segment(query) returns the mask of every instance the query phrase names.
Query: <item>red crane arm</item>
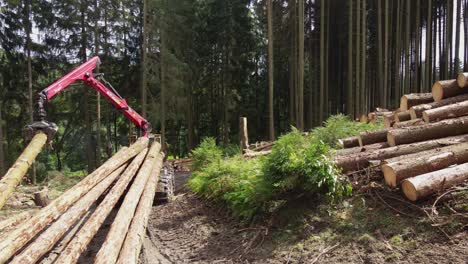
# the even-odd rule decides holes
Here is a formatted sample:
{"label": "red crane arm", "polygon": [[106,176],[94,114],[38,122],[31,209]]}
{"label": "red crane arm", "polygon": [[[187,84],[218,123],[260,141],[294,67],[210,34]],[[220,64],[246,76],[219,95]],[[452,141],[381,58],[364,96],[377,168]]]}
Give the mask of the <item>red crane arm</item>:
{"label": "red crane arm", "polygon": [[44,103],[52,99],[56,95],[65,89],[74,82],[80,80],[85,82],[89,86],[96,90],[109,101],[131,121],[143,132],[145,137],[151,129],[150,123],[128,105],[125,99],[122,98],[112,87],[108,88],[93,75],[93,71],[100,62],[99,57],[94,57],[73,70],[49,86],[39,93],[38,110],[38,115],[41,120],[45,120],[46,113],[44,107]]}

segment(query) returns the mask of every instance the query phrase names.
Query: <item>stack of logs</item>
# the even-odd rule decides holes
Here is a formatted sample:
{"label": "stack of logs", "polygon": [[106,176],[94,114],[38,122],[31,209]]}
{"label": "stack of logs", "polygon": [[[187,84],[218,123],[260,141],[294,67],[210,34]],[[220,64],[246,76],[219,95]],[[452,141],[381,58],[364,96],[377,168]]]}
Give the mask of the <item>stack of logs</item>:
{"label": "stack of logs", "polygon": [[[150,145],[148,138],[141,138],[129,147],[124,147],[100,167],[86,177],[80,182],[36,213],[31,215],[11,232],[0,239],[0,263],[35,263],[45,258],[51,262],[58,263],[76,263],[114,208],[118,209],[106,237],[95,258],[95,263],[137,263],[154,197],[163,161],[160,144],[155,142]],[[117,206],[121,200],[120,208]]]}
{"label": "stack of logs", "polygon": [[468,180],[468,73],[460,73],[455,80],[437,81],[432,88],[432,93],[409,94],[402,97],[400,103],[400,108],[392,112],[380,111],[368,115],[367,121],[373,121],[380,114],[385,125],[385,129],[362,133],[358,136],[344,139],[340,141],[344,149],[336,151],[335,163],[346,173],[377,167],[381,168],[387,185],[393,188],[400,186],[406,197],[410,200],[415,201],[456,185]]}

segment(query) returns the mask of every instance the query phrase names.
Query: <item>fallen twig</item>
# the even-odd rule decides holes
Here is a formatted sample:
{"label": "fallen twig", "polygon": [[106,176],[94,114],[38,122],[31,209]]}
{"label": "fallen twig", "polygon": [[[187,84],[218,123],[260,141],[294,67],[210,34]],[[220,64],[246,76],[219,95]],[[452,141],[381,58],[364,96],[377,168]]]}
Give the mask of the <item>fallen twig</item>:
{"label": "fallen twig", "polygon": [[323,255],[329,252],[335,248],[339,246],[340,243],[338,243],[334,245],[324,249],[311,263],[312,264],[316,263],[320,258]]}

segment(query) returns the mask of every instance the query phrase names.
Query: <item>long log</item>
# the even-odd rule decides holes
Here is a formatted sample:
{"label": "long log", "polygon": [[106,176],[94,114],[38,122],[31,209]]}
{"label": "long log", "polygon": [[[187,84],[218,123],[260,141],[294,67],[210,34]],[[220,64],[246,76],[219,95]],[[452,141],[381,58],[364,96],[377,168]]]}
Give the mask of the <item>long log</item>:
{"label": "long log", "polygon": [[400,107],[401,111],[405,111],[409,110],[412,106],[423,104],[430,103],[434,101],[433,97],[431,93],[413,93],[415,94],[411,94],[403,95],[400,101]]}
{"label": "long log", "polygon": [[387,142],[380,142],[382,143],[377,143],[360,147],[362,146],[351,148],[343,149],[339,149],[334,152],[335,156],[342,156],[369,151],[374,150],[390,147],[389,146]]}
{"label": "long log", "polygon": [[468,115],[468,101],[465,101],[445,106],[433,109],[427,110],[423,112],[423,120],[427,123],[436,122],[441,120],[460,117]]}
{"label": "long log", "polygon": [[402,181],[407,178],[446,168],[452,165],[468,162],[468,143],[463,143],[461,144],[445,147],[401,157],[402,159],[396,162],[393,162],[382,165],[382,169],[386,183],[391,187],[395,187]]}
{"label": "long log", "polygon": [[406,121],[411,120],[411,116],[409,111],[402,111],[394,114],[394,117],[395,123],[402,122]]}
{"label": "long log", "polygon": [[30,240],[64,212],[73,204],[103,179],[119,167],[142,151],[148,144],[148,138],[141,138],[129,148],[123,148],[115,155],[92,173],[52,202],[46,207],[37,212],[33,217],[13,231],[5,240],[0,242],[0,263],[4,263],[10,258]]}
{"label": "long log", "polygon": [[334,159],[336,165],[342,169],[344,173],[366,168],[370,166],[370,161],[381,161],[395,157],[401,156],[445,146],[468,142],[468,135],[458,136],[426,141],[410,144],[397,146],[366,152],[359,153],[346,156],[341,156]]}
{"label": "long log", "polygon": [[4,206],[8,198],[19,184],[33,162],[42,149],[45,144],[47,140],[47,135],[39,131],[32,139],[28,145],[12,166],[0,181],[0,209]]}
{"label": "long log", "polygon": [[139,258],[143,240],[146,234],[145,234],[155,195],[160,173],[163,163],[163,158],[164,154],[161,153],[158,157],[156,162],[153,167],[143,193],[128,231],[119,256],[117,263],[122,264],[137,264]]}
{"label": "long log", "polygon": [[159,143],[155,142],[151,148],[149,155],[140,169],[134,181],[126,195],[124,200],[114,220],[103,244],[97,254],[94,260],[95,264],[115,263],[117,260],[126,235],[137,206],[146,184],[156,163],[160,149]]}
{"label": "long log", "polygon": [[387,139],[390,146],[394,146],[404,144],[441,138],[452,136],[460,135],[468,133],[468,117],[460,117],[462,118],[444,120],[439,122],[426,124],[421,126],[410,127],[397,129],[394,129],[388,132]]}
{"label": "long log", "polygon": [[393,126],[393,128],[402,128],[416,126],[423,125],[426,123],[423,120],[418,118],[419,119],[412,119],[407,121],[396,123]]}
{"label": "long log", "polygon": [[63,251],[69,243],[74,237],[76,233],[80,230],[89,217],[93,212],[94,211],[90,210],[85,213],[77,223],[69,230],[67,232],[56,244],[51,251],[50,251],[38,262],[36,263],[43,264],[53,264],[58,257]]}
{"label": "long log", "polygon": [[124,192],[128,185],[134,177],[143,161],[148,157],[148,150],[144,150],[130,163],[116,183],[101,202],[87,221],[58,257],[55,263],[76,263],[83,252],[84,252],[91,241]]}
{"label": "long log", "polygon": [[460,88],[468,88],[468,72],[464,73],[459,73],[457,76],[457,83]]}
{"label": "long log", "polygon": [[445,80],[439,81],[435,83],[434,84],[432,88],[432,93],[434,100],[435,101],[439,101],[443,99],[456,96],[461,94],[465,94],[468,93],[468,89],[460,89],[457,83],[457,80],[453,79],[454,80]]}
{"label": "long log", "polygon": [[70,230],[73,226],[89,209],[93,204],[108,188],[117,178],[122,172],[127,165],[123,165],[116,170],[99,183],[91,190],[79,200],[56,221],[42,233],[25,249],[12,260],[11,264],[28,263],[35,263],[43,256],[54,247],[55,243],[60,240],[68,230]]}
{"label": "long log", "polygon": [[431,195],[435,193],[451,187],[461,183],[468,179],[468,162],[460,165],[432,172],[407,179],[402,182],[402,188],[403,192],[408,199],[412,201],[416,201]]}
{"label": "long log", "polygon": [[379,129],[381,130],[371,131],[361,132],[358,137],[359,145],[360,147],[367,145],[384,142],[387,140],[387,133],[390,129]]}
{"label": "long log", "polygon": [[352,136],[354,137],[350,137],[338,140],[340,145],[344,148],[350,148],[359,146],[359,140],[357,136]]}
{"label": "long log", "polygon": [[463,94],[454,97],[450,97],[439,101],[427,104],[423,104],[411,107],[410,110],[411,119],[422,118],[422,113],[427,110],[433,109],[449,105],[468,100],[468,94]]}
{"label": "long log", "polygon": [[27,211],[28,212],[23,212],[16,215],[10,217],[0,222],[0,231],[1,231],[5,229],[16,225],[24,221],[29,218],[30,218],[32,213]]}

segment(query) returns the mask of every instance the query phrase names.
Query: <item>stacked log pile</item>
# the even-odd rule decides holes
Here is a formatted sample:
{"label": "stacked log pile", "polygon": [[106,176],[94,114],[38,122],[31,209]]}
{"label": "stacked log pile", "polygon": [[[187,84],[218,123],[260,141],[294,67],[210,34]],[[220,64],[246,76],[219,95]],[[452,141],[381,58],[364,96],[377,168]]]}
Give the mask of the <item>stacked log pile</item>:
{"label": "stacked log pile", "polygon": [[369,132],[364,132],[357,136],[340,140],[343,149],[336,151],[335,162],[345,173],[351,173],[368,168],[377,166],[381,168],[386,184],[392,188],[401,188],[404,194],[409,200],[414,201],[427,197],[468,180],[468,73],[460,73],[456,79],[437,81],[432,88],[432,93],[413,94],[405,95],[401,98],[399,109],[383,115],[385,129]]}
{"label": "stacked log pile", "polygon": [[[142,241],[153,202],[155,191],[163,161],[164,154],[160,152],[162,147],[156,141],[150,145],[148,138],[141,138],[129,147],[124,147],[100,167],[86,177],[80,182],[44,207],[30,216],[0,241],[0,263],[35,263],[44,258],[53,259],[55,263],[76,263],[81,255],[86,249],[113,209],[118,209],[118,214],[113,220],[112,226],[100,252],[94,261],[110,263],[109,258],[115,261],[136,263],[135,256],[139,255]],[[124,199],[120,209],[116,208],[120,199]]]}

